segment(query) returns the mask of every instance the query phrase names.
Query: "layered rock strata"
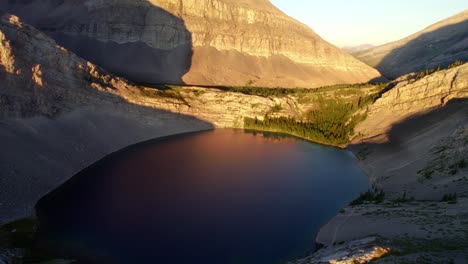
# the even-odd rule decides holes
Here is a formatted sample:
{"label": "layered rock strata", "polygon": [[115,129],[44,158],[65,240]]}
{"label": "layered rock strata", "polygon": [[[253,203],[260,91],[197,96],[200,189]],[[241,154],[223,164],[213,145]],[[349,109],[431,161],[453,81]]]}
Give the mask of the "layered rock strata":
{"label": "layered rock strata", "polygon": [[250,1],[204,0],[116,0],[110,1],[94,0],[78,1],[74,0],[56,1],[38,1],[8,1],[0,3],[0,7],[21,17],[56,40],[63,46],[83,57],[117,74],[138,82],[149,83],[175,83],[240,86],[245,85],[281,87],[314,87],[342,83],[362,83],[379,77],[380,73],[325,41],[306,26],[289,17],[273,6],[269,1],[261,0]]}

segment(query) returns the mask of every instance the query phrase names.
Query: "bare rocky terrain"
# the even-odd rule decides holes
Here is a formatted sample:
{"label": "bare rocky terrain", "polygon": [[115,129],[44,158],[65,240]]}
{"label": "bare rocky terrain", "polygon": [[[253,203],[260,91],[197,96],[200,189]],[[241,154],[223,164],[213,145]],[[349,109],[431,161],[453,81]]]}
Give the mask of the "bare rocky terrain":
{"label": "bare rocky terrain", "polygon": [[317,87],[325,85],[348,83],[363,83],[381,76],[378,72],[345,52],[326,42],[309,28],[286,15],[266,0],[244,1],[210,0],[137,0],[100,1],[96,0],[78,1],[74,0],[56,1],[1,1],[0,9],[19,16],[30,24],[45,32],[61,45],[82,57],[119,75],[143,83],[164,83],[202,85],[223,85],[240,86],[248,84],[271,87]]}
{"label": "bare rocky terrain", "polygon": [[396,78],[408,73],[413,72],[424,71],[428,69],[435,69],[439,67],[445,67],[457,60],[468,61],[468,9],[462,12],[432,25],[412,35],[400,40],[373,48],[352,53],[356,58],[377,69],[385,76],[389,78]]}
{"label": "bare rocky terrain", "polygon": [[[371,256],[376,249],[389,249],[390,255],[374,263],[463,263],[468,257],[466,240],[468,197],[468,104],[466,100],[468,89],[466,65],[438,72],[419,80],[406,80],[411,76],[403,76],[395,87],[386,93],[366,110],[369,117],[355,127],[356,137],[348,147],[360,160],[361,167],[366,171],[377,193],[381,191],[386,195],[381,201],[372,198],[344,208],[340,213],[321,229],[316,239],[317,243],[325,245],[325,249],[298,263],[326,263],[330,260],[344,260],[336,263],[350,263],[365,252]],[[363,244],[361,239],[373,238]]]}

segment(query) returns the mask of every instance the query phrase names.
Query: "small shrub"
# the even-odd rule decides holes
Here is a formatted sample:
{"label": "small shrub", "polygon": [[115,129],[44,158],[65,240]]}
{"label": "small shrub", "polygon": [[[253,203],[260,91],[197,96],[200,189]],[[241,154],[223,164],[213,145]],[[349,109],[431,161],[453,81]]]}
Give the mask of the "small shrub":
{"label": "small shrub", "polygon": [[428,179],[432,179],[432,174],[433,176],[434,171],[430,170],[426,170],[422,171],[422,174],[424,178]]}
{"label": "small shrub", "polygon": [[270,109],[270,113],[276,113],[280,112],[283,108],[282,108],[281,104],[277,104],[275,105]]}
{"label": "small shrub", "polygon": [[367,202],[372,202],[376,204],[382,203],[385,197],[385,193],[381,190],[376,192],[370,190],[366,192],[361,194],[360,196],[350,203],[350,206],[354,206],[363,204]]}
{"label": "small shrub", "polygon": [[25,218],[4,225],[0,227],[0,247],[26,248],[32,247],[35,233],[37,229],[38,223],[36,219],[32,218]]}
{"label": "small shrub", "polygon": [[447,202],[449,204],[456,204],[457,202],[457,194],[455,193],[451,194],[447,194],[443,195],[442,200],[441,198],[441,202]]}
{"label": "small shrub", "polygon": [[255,84],[255,80],[251,79],[248,81],[247,80],[246,86],[253,86]]}
{"label": "small shrub", "polygon": [[447,69],[449,69],[460,66],[464,64],[464,62],[460,60],[458,60],[453,63],[449,65],[448,65]]}
{"label": "small shrub", "polygon": [[205,93],[205,91],[201,90],[196,89],[198,90],[193,90],[193,94],[197,97],[198,97]]}
{"label": "small shrub", "polygon": [[410,202],[415,200],[415,198],[413,197],[408,198],[407,195],[406,190],[401,197],[394,200],[394,203],[405,203]]}
{"label": "small shrub", "polygon": [[461,159],[457,164],[457,166],[459,169],[463,169],[467,167],[467,163],[465,159]]}
{"label": "small shrub", "polygon": [[360,149],[357,155],[357,158],[362,161],[366,160],[367,156],[369,155],[371,151],[367,148],[369,147],[365,147],[362,149]]}
{"label": "small shrub", "polygon": [[445,68],[438,67],[437,69],[427,69],[423,71],[420,72],[412,77],[411,78],[411,79],[413,82],[423,78],[434,73],[445,69],[449,69],[460,66],[464,64],[464,62],[460,60],[458,60],[451,64],[450,64]]}

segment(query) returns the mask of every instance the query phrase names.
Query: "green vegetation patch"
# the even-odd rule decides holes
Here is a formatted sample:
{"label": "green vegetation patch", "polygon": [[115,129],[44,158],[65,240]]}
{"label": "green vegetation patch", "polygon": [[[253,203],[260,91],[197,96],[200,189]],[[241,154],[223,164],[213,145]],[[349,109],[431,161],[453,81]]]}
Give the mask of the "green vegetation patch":
{"label": "green vegetation patch", "polygon": [[276,88],[256,87],[238,87],[218,86],[208,87],[218,89],[224,91],[231,92],[240,93],[248,95],[253,95],[267,97],[283,97],[300,92],[301,89]]}
{"label": "green vegetation patch", "polygon": [[291,134],[299,137],[326,144],[337,145],[345,144],[349,141],[349,137],[354,134],[354,126],[366,118],[366,114],[354,115],[357,110],[363,106],[368,101],[361,98],[354,102],[348,102],[326,99],[320,96],[317,102],[317,108],[306,113],[304,119],[300,120],[290,117],[272,117],[268,114],[272,112],[277,112],[282,109],[275,106],[262,120],[255,118],[244,118],[244,127],[247,129],[253,129],[271,131]]}
{"label": "green vegetation patch", "polygon": [[402,239],[395,239],[391,242],[394,247],[390,255],[403,256],[416,253],[433,252],[453,251],[458,250],[466,250],[468,247],[468,240],[464,239],[446,239],[442,238],[432,239],[400,238]]}
{"label": "green vegetation patch", "polygon": [[368,155],[371,154],[371,151],[367,146],[359,150],[357,154],[357,158],[361,161],[362,161],[366,160]]}
{"label": "green vegetation patch", "polygon": [[431,179],[436,175],[451,175],[451,176],[455,175],[460,171],[467,168],[467,159],[463,157],[454,160],[453,155],[449,155],[441,154],[440,156],[430,161],[428,165],[422,169],[417,172],[421,177],[420,182]]}
{"label": "green vegetation patch", "polygon": [[454,68],[462,65],[466,62],[460,61],[462,60],[458,60],[456,61],[444,68],[443,67],[439,67],[435,69],[427,69],[418,73],[414,75],[410,76],[409,80],[412,82],[414,82],[432,74],[439,71]]}
{"label": "green vegetation patch", "polygon": [[[359,93],[359,91],[365,88],[370,88],[375,86],[375,84],[365,83],[359,84],[342,84],[338,85],[326,86],[315,88],[302,88],[260,87],[252,86],[248,85],[244,86],[207,86],[201,85],[196,87],[206,88],[210,88],[224,91],[229,92],[240,93],[248,95],[252,95],[266,97],[285,97],[291,95],[297,95],[315,93],[319,93],[333,91],[337,90],[338,93],[346,95],[354,95]],[[184,88],[184,86],[170,85],[146,84],[142,84],[142,86],[150,87],[161,90],[180,88],[178,89]],[[377,84],[378,87],[382,87],[387,84]]]}
{"label": "green vegetation patch", "polygon": [[438,176],[449,177],[456,175],[460,172],[465,170],[468,166],[468,143],[465,139],[464,133],[465,130],[462,124],[454,133],[453,135],[442,139],[435,146],[431,148],[430,153],[432,158],[423,168],[418,171],[420,177],[418,180],[420,183]]}
{"label": "green vegetation patch", "polygon": [[393,203],[398,204],[411,202],[416,200],[415,199],[414,197],[407,197],[407,195],[406,191],[404,191],[401,197],[397,198],[398,199],[393,200]]}
{"label": "green vegetation patch", "polygon": [[58,259],[53,256],[49,256],[40,249],[37,248],[35,238],[39,225],[37,218],[30,217],[28,218],[20,219],[6,224],[0,227],[0,249],[20,250],[17,256],[11,256],[11,259],[7,259],[5,263],[73,263],[73,260],[68,260]]}
{"label": "green vegetation patch", "polygon": [[34,238],[35,233],[38,227],[37,219],[32,218],[27,218],[19,220],[4,225],[0,227],[0,247],[11,248],[28,248],[32,247],[32,242]]}
{"label": "green vegetation patch", "polygon": [[281,104],[277,104],[275,105],[270,109],[270,113],[276,113],[280,112],[283,108],[282,108]]}
{"label": "green vegetation patch", "polygon": [[452,193],[454,194],[447,194],[443,195],[442,200],[441,198],[441,202],[447,202],[449,204],[456,204],[457,202],[457,193]]}
{"label": "green vegetation patch", "polygon": [[[249,129],[285,133],[328,145],[343,145],[349,142],[349,138],[354,135],[354,129],[357,124],[365,119],[366,115],[363,110],[359,115],[355,112],[376,101],[386,91],[391,88],[389,84],[366,84],[337,85],[315,88],[277,88],[255,87],[248,86],[240,87],[218,86],[199,86],[201,87],[258,96],[279,98],[287,96],[294,96],[299,103],[311,103],[313,108],[298,118],[280,116],[275,113],[280,113],[283,109],[282,104],[275,105],[267,112],[263,118],[244,118],[244,128]],[[204,92],[183,87],[184,86],[167,85],[147,85],[139,87],[142,94],[148,97],[176,99],[189,106],[184,96],[189,91],[198,97]],[[365,96],[364,89],[372,93]],[[252,104],[252,108],[257,106]]]}
{"label": "green vegetation patch", "polygon": [[[188,106],[190,106],[189,104],[182,94],[181,95],[182,88],[178,86],[167,85],[163,85],[156,88],[154,85],[153,88],[148,88],[140,86],[138,87],[142,95],[146,97],[155,98],[163,98],[174,99],[179,101]],[[194,90],[194,95],[198,97],[199,96],[204,92],[200,90]]]}
{"label": "green vegetation patch", "polygon": [[385,197],[385,194],[383,190],[377,191],[375,191],[375,192],[370,190],[366,192],[361,194],[361,195],[350,203],[350,206],[354,206],[361,205],[365,203],[373,203],[377,204],[382,203]]}

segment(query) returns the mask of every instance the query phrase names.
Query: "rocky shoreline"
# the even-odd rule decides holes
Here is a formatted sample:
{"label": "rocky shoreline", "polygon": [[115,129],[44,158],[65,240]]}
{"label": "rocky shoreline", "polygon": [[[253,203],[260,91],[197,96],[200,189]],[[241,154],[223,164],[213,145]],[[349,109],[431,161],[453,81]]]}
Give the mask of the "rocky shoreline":
{"label": "rocky shoreline", "polygon": [[[468,216],[468,165],[468,101],[464,99],[445,101],[445,95],[420,97],[444,86],[441,81],[451,73],[441,72],[415,85],[409,90],[404,86],[390,91],[370,107],[368,119],[357,126],[356,130],[364,138],[356,138],[348,147],[360,160],[360,166],[366,172],[377,191],[385,194],[385,198],[379,201],[373,197],[362,200],[359,204],[346,207],[323,227],[316,238],[317,242],[326,248],[298,263],[321,263],[326,259],[333,259],[342,264],[359,256],[359,250],[367,250],[377,248],[389,248],[390,255],[374,263],[419,263],[427,258],[434,263],[461,263],[468,258],[468,246],[465,241],[468,222],[463,220]],[[468,77],[465,69],[459,68],[456,74],[460,74],[458,86],[464,94],[468,87]],[[361,246],[354,255],[350,253],[354,243],[368,237],[378,237],[374,241]],[[444,76],[435,82],[428,82],[436,79],[437,75]],[[444,85],[451,89],[456,86]],[[405,93],[412,95],[405,98]],[[434,102],[436,106],[430,107]],[[339,258],[341,252],[343,259]]]}

